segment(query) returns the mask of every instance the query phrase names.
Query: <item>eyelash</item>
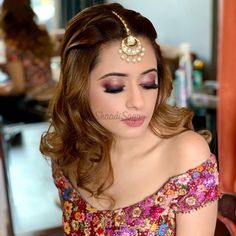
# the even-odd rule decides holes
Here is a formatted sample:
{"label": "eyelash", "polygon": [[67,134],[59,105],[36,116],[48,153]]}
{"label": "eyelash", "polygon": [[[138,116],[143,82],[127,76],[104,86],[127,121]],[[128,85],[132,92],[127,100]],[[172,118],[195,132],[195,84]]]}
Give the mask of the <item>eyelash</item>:
{"label": "eyelash", "polygon": [[105,88],[104,92],[109,93],[117,93],[122,92],[124,87],[119,87],[117,88]]}
{"label": "eyelash", "polygon": [[145,89],[157,89],[159,86],[159,84],[158,84],[152,83],[154,84],[141,84],[141,86]]}
{"label": "eyelash", "polygon": [[[108,88],[105,88],[104,92],[108,93],[112,93],[116,94],[114,93],[119,93],[123,91],[124,89],[124,87],[111,88],[107,87]],[[155,84],[140,84],[141,87],[146,90],[152,89],[156,89],[160,86],[159,85],[154,83]]]}

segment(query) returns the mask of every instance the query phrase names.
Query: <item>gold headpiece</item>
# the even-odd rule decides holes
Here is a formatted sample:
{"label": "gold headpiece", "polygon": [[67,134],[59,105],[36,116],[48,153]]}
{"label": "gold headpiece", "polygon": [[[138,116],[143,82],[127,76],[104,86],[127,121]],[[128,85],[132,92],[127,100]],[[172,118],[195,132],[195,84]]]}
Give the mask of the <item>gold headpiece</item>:
{"label": "gold headpiece", "polygon": [[139,39],[138,39],[134,36],[131,34],[130,30],[127,25],[123,18],[114,11],[111,12],[118,17],[124,26],[127,34],[127,37],[126,37],[122,40],[121,45],[119,52],[121,54],[121,58],[127,62],[139,62],[141,61],[143,56],[144,56],[145,49],[142,45]]}

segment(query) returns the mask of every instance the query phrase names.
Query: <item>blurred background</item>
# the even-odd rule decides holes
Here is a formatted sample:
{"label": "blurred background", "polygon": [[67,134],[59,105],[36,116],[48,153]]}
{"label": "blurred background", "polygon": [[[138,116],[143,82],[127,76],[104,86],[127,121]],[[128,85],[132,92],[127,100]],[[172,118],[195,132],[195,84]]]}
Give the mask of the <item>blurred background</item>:
{"label": "blurred background", "polygon": [[[159,43],[164,57],[169,67],[173,80],[173,91],[168,101],[172,106],[187,107],[194,112],[193,124],[196,130],[211,130],[212,138],[210,145],[211,150],[216,156],[220,166],[222,191],[227,194],[235,200],[236,178],[235,174],[236,164],[236,150],[235,146],[236,130],[235,122],[236,116],[236,108],[235,101],[236,85],[234,79],[236,75],[236,60],[233,46],[236,44],[236,4],[235,0],[151,0],[147,1],[123,0],[112,1],[92,0],[8,0],[12,4],[10,8],[14,11],[18,10],[19,23],[23,18],[23,13],[19,10],[22,4],[29,4],[35,14],[32,19],[44,34],[48,34],[49,38],[44,46],[51,52],[43,57],[37,54],[28,53],[27,64],[22,58],[22,52],[15,52],[22,43],[15,43],[15,35],[7,37],[6,23],[0,25],[0,105],[1,122],[0,177],[0,187],[5,190],[0,192],[0,236],[23,235],[62,235],[59,201],[51,176],[50,164],[42,158],[38,150],[39,141],[42,133],[48,127],[47,108],[60,74],[60,47],[65,27],[69,19],[85,8],[96,4],[117,2],[128,8],[134,9],[149,18],[157,30]],[[37,57],[43,62],[45,73],[39,79],[31,80],[38,70],[28,61],[33,60]],[[18,81],[23,81],[25,89],[18,93],[8,93],[22,83]],[[0,0],[1,12],[1,19],[6,18],[6,10],[3,5],[6,1]],[[20,78],[21,72],[13,73],[19,69],[19,65],[15,61],[15,57],[22,64],[24,72]],[[228,217],[234,225],[236,220],[235,211]],[[23,43],[22,49],[24,53],[28,50]],[[234,235],[231,230],[227,235]],[[24,31],[29,35],[28,28]],[[1,109],[7,112],[1,114]],[[225,236],[221,233],[216,235]],[[48,60],[44,60],[47,55]]]}

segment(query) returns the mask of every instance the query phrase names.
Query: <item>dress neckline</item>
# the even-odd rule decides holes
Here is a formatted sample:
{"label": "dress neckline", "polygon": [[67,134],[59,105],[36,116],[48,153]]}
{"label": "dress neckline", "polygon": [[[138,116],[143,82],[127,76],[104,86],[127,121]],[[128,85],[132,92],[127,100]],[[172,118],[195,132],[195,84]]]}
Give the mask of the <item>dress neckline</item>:
{"label": "dress neckline", "polygon": [[135,203],[127,205],[127,206],[115,208],[116,209],[101,209],[103,210],[98,209],[90,204],[89,202],[82,197],[77,188],[75,188],[69,179],[62,173],[63,179],[64,177],[66,181],[71,189],[75,192],[77,197],[85,204],[88,209],[91,209],[92,212],[95,213],[94,212],[103,214],[114,213],[124,211],[130,208],[134,208],[141,205],[149,199],[154,197],[154,196],[159,194],[166,186],[167,185],[172,182],[176,179],[183,175],[189,174],[197,169],[199,169],[199,167],[207,165],[208,162],[215,163],[217,162],[216,159],[215,155],[211,153],[209,157],[204,161],[195,167],[189,169],[185,172],[169,177],[161,186],[158,190],[151,194],[145,197],[141,200]]}

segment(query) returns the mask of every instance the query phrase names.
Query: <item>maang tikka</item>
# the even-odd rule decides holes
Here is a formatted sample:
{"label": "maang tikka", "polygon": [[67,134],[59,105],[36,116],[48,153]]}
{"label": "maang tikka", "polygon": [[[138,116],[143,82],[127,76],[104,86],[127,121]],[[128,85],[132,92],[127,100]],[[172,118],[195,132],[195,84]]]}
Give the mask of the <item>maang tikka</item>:
{"label": "maang tikka", "polygon": [[121,58],[127,62],[132,62],[134,63],[139,62],[141,61],[143,56],[144,56],[145,49],[142,45],[139,39],[138,39],[134,36],[132,34],[126,23],[123,18],[114,11],[111,12],[118,17],[124,26],[127,36],[122,40],[119,52],[121,54]]}

